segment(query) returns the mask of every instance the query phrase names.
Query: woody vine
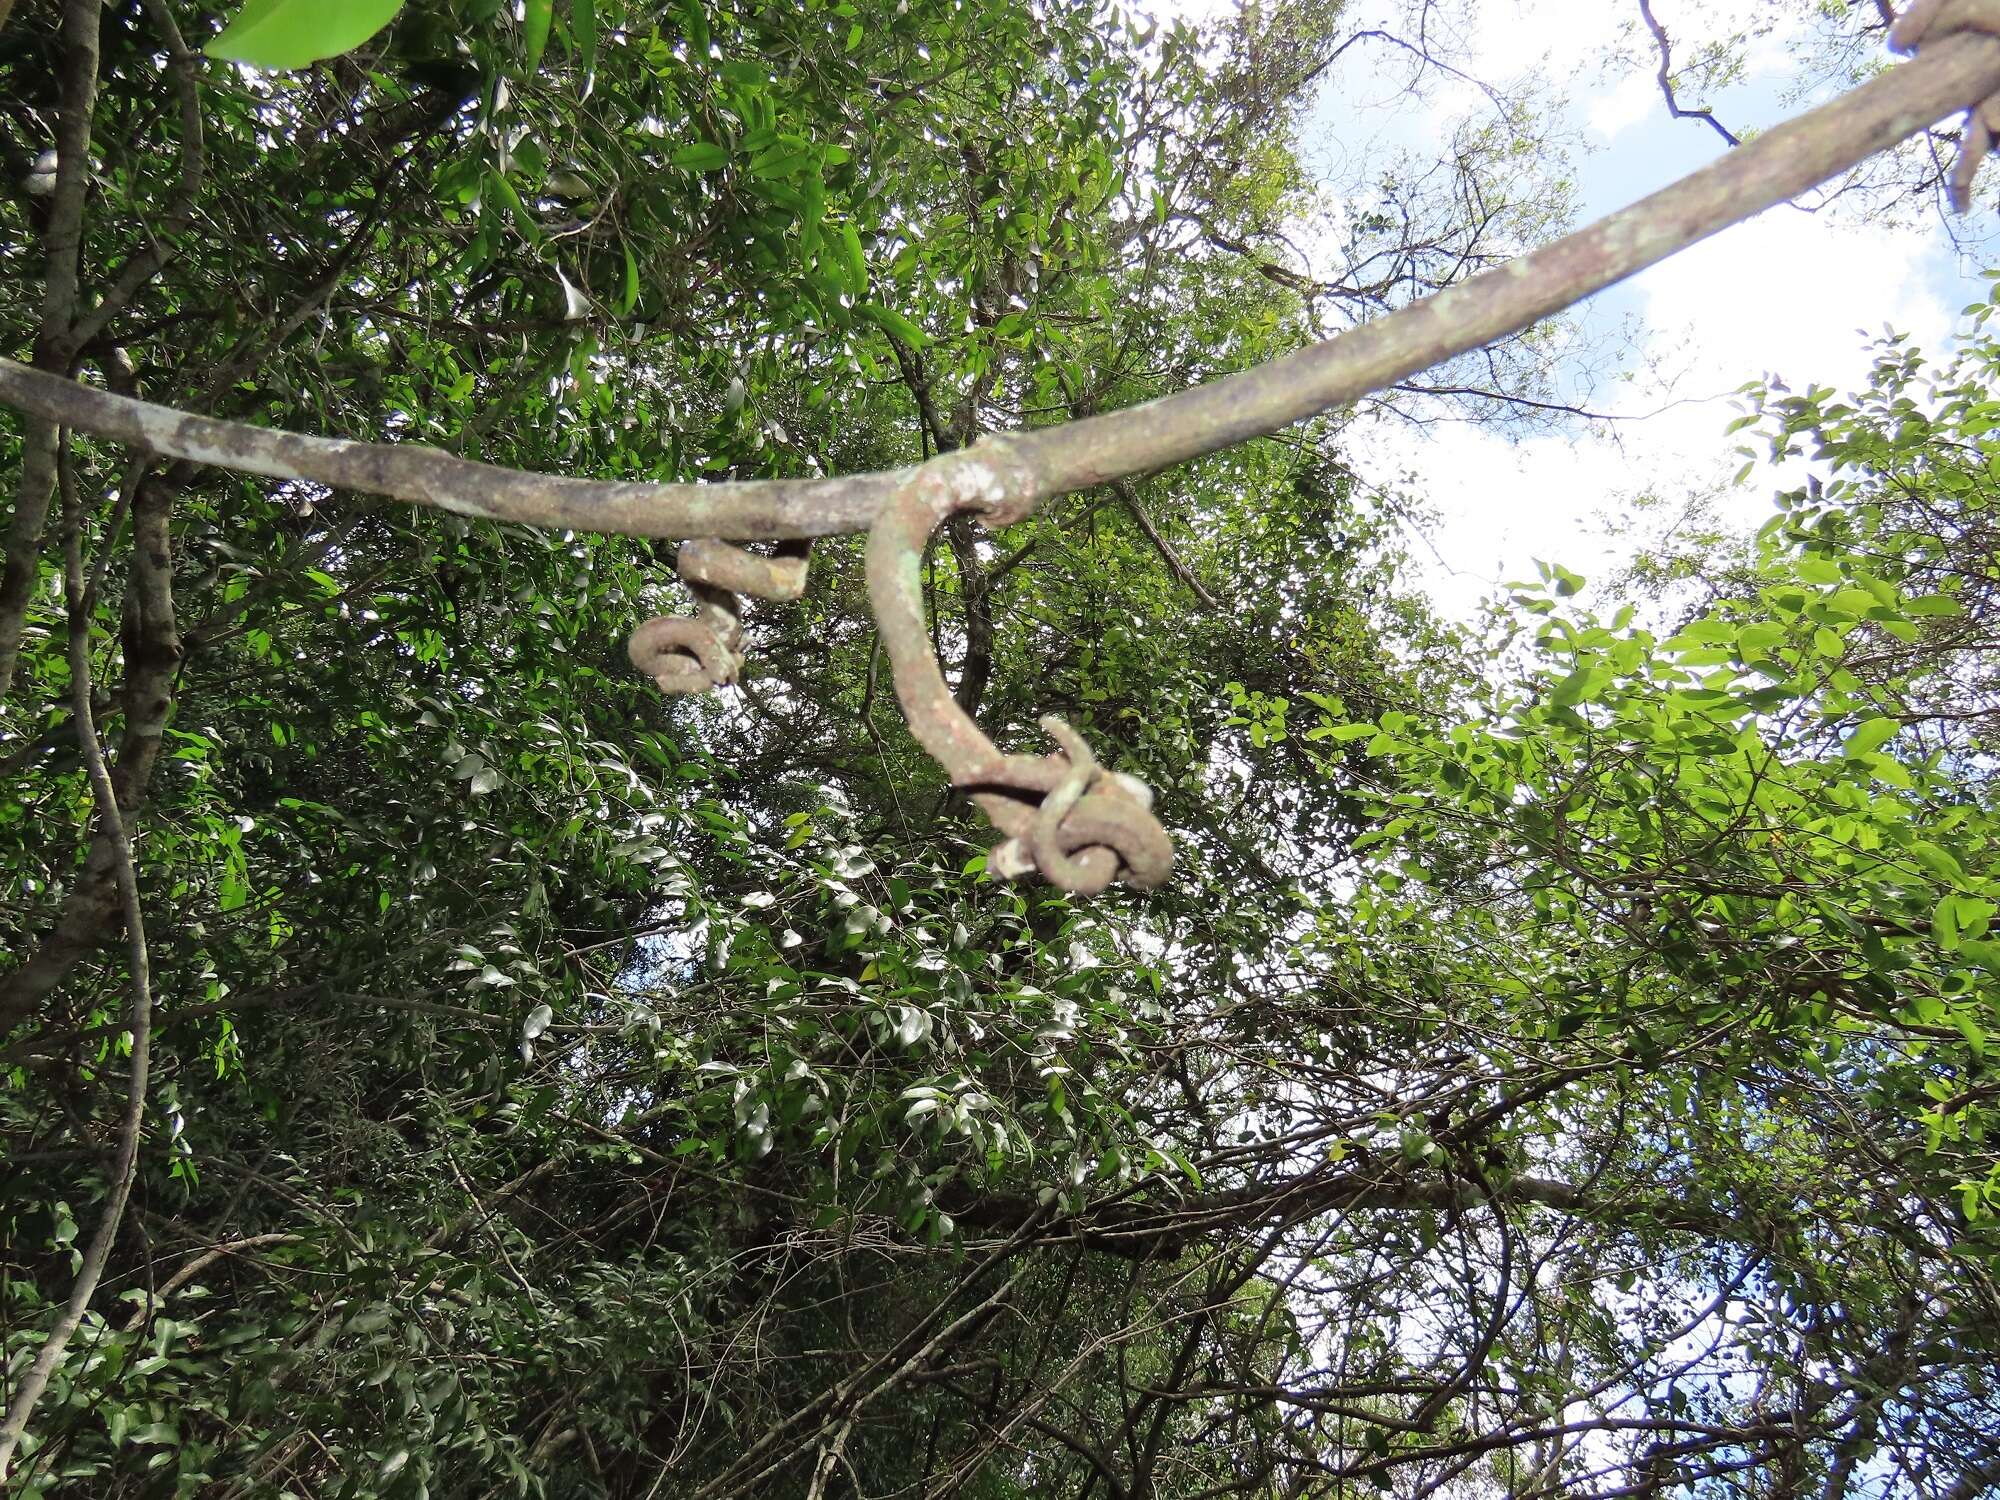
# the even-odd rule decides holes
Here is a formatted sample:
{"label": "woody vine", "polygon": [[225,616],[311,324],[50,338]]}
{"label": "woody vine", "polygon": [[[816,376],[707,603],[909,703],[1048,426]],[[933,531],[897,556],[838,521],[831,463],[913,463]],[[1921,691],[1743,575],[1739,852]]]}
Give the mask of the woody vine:
{"label": "woody vine", "polygon": [[[734,593],[794,599],[804,586],[803,553],[768,560],[727,545],[729,540],[794,541],[867,529],[869,594],[911,732],[1005,835],[988,864],[1002,878],[1036,874],[1070,891],[1097,892],[1116,879],[1146,889],[1166,878],[1172,852],[1142,783],[1099,767],[1079,736],[1059,721],[1043,721],[1059,749],[1045,756],[1003,755],[951,699],[930,649],[915,577],[932,529],[962,512],[995,529],[1023,520],[1051,496],[1151,472],[1282,428],[1519,330],[1839,173],[1960,109],[1968,113],[1950,193],[1965,209],[1974,175],[2000,133],[2000,5],[1993,0],[1919,0],[1891,31],[1891,45],[1922,57],[1775,129],[1665,189],[1547,246],[1376,321],[1263,366],[1132,409],[1042,429],[992,436],[908,470],[846,478],[695,485],[596,482],[507,471],[416,446],[360,443],[218,421],[102,391],[0,359],[0,401],[61,427],[108,436],[155,455],[403,499],[469,516],[555,528],[689,539],[678,568],[699,599],[695,617],[646,621],[631,640],[631,659],[667,692],[703,691],[735,680],[740,629]],[[20,627],[19,610],[0,618],[0,691],[5,691]]]}
{"label": "woody vine", "polygon": [[[14,1393],[0,1435],[0,1473],[92,1296],[126,1205],[147,1093],[148,966],[131,839],[119,805],[156,757],[178,651],[163,566],[172,481],[136,464],[119,503],[130,511],[135,557],[127,670],[127,740],[114,771],[98,746],[89,677],[88,626],[98,575],[83,566],[67,434],[88,432],[126,445],[137,455],[393,497],[467,516],[548,528],[684,539],[677,569],[696,597],[696,613],[646,621],[631,635],[630,659],[667,692],[703,692],[738,676],[742,595],[780,602],[800,594],[812,538],[866,532],[869,599],[911,732],[1001,833],[986,868],[1002,877],[1038,876],[1066,890],[1094,894],[1116,881],[1147,889],[1166,879],[1174,852],[1143,784],[1103,765],[1069,723],[1043,718],[1053,752],[1010,754],[994,744],[946,689],[925,624],[921,555],[938,526],[966,515],[993,529],[1023,520],[1053,496],[1148,473],[1298,422],[1521,329],[1770,205],[1781,202],[1960,109],[1969,110],[1950,187],[1961,208],[2000,127],[2000,7],[1991,0],[1921,0],[1894,28],[1893,42],[1922,56],[1617,214],[1453,289],[1273,363],[1124,412],[987,437],[910,468],[831,479],[675,486],[553,477],[475,463],[420,445],[353,442],[226,421],[139,400],[113,358],[101,359],[107,389],[77,379],[86,349],[167,255],[164,247],[128,260],[97,303],[74,316],[76,232],[86,190],[96,6],[71,5],[79,26],[53,171],[36,173],[50,199],[48,317],[32,366],[0,359],[0,401],[29,416],[0,600],[0,694],[11,681],[54,495],[60,496],[74,716],[102,829],[77,890],[108,892],[101,907],[77,900],[43,947],[0,986],[0,1035],[10,1031],[118,915],[131,946],[131,1080],[107,1202],[64,1309]],[[162,225],[183,231],[203,167],[191,56],[163,6],[148,1],[180,88],[184,175]],[[737,544],[771,544],[768,557]]]}

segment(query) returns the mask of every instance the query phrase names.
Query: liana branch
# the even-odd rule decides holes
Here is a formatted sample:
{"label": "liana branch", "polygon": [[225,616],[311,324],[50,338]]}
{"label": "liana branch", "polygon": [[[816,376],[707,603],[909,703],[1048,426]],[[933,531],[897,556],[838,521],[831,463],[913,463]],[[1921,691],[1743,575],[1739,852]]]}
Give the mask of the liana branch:
{"label": "liana branch", "polygon": [[[1285,428],[1523,329],[1737,222],[1801,193],[1954,112],[2000,97],[2000,37],[1965,33],[1937,37],[1918,58],[1767,134],[1663,190],[1536,251],[1379,319],[1270,363],[1136,407],[991,439],[910,468],[839,478],[698,484],[612,482],[526,473],[458,458],[431,447],[327,438],[211,418],[98,390],[56,374],[0,359],[0,401],[38,418],[180,460],[395,498],[468,516],[556,529],[715,541],[794,540],[868,530],[870,598],[912,733],[1005,834],[988,866],[1003,877],[1035,872],[1072,891],[1095,892],[1116,878],[1144,888],[1164,880],[1173,854],[1142,785],[1099,768],[1083,741],[1058,719],[1043,721],[1062,753],[1045,757],[1002,754],[949,695],[925,629],[917,562],[934,526],[964,511],[993,528],[1024,520],[1052,495],[1133,478]],[[730,681],[736,670],[735,584],[702,581],[699,547],[682,568],[707,593],[696,619],[651,621],[634,641],[635,660],[678,691]],[[1938,8],[1926,0],[1898,27],[1897,44],[1914,47]],[[768,568],[774,561],[723,548],[714,556]],[[1977,166],[1979,136],[1954,184]]]}
{"label": "liana branch", "polygon": [[[1961,32],[1928,43],[1922,56],[1776,128],[1655,194],[1544,247],[1398,311],[1267,364],[1139,406],[1014,435],[1012,455],[1031,477],[1030,494],[1005,519],[1019,519],[1052,495],[1139,475],[1279,430],[1527,327],[1744,219],[1797,195],[1951,115],[2000,94],[2000,38]],[[744,540],[827,536],[865,531],[911,477],[909,468],[840,478],[696,484],[651,484],[541,475],[463,460],[422,445],[358,442],[214,419],[115,395],[0,358],[0,404],[171,458],[379,495],[475,517],[552,528],[641,536]]]}

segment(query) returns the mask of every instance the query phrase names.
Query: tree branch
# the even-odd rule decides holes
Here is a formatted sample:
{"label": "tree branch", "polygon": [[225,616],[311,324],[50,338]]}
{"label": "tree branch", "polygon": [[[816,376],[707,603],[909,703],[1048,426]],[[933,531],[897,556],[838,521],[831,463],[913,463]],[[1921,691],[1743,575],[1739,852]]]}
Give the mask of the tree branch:
{"label": "tree branch", "polygon": [[1687,109],[1679,104],[1671,75],[1671,46],[1667,32],[1655,16],[1649,0],[1639,0],[1639,7],[1643,20],[1655,38],[1660,56],[1657,78],[1671,117],[1677,119],[1699,119],[1710,125],[1730,147],[1740,147],[1741,140],[1728,129],[1707,108]]}
{"label": "tree branch", "polygon": [[[1048,1220],[1043,1232],[1050,1241],[1074,1242],[1096,1252],[1128,1260],[1174,1259],[1207,1235],[1283,1218],[1294,1221],[1321,1212],[1405,1212],[1530,1204],[1589,1219],[1595,1206],[1577,1186],[1555,1179],[1521,1174],[1490,1191],[1469,1180],[1430,1173],[1420,1177],[1378,1161],[1347,1170],[1320,1170],[1178,1202],[1109,1201],[1069,1218]],[[1603,1204],[1604,1211],[1625,1218],[1644,1217],[1661,1228],[1751,1238],[1751,1227],[1725,1212],[1676,1201],[1671,1204]],[[961,1195],[939,1200],[959,1224],[991,1231],[1018,1230],[1039,1207],[1026,1195]]]}
{"label": "tree branch", "polygon": [[216,1261],[226,1256],[269,1245],[299,1243],[303,1236],[290,1232],[268,1232],[216,1244],[192,1258],[135,1307],[125,1326],[125,1333],[136,1332],[148,1322],[159,1305]]}
{"label": "tree branch", "polygon": [[[84,956],[102,946],[124,919],[130,932],[129,903],[122,903],[121,880],[129,843],[124,820],[141,807],[159,756],[173,697],[173,681],[182,656],[171,591],[171,543],[169,525],[174,489],[161,478],[143,477],[134,505],[131,573],[122,631],[126,671],[123,688],[124,722],[110,794],[121,817],[101,820],[82,869],[49,936],[20,967],[0,981],[0,1037],[21,1023]],[[89,614],[72,610],[70,652],[83,651],[88,665]],[[79,734],[87,730],[96,745],[94,724],[87,716],[77,719]]]}
{"label": "tree branch", "polygon": [[965,652],[954,697],[966,715],[977,717],[990,681],[993,663],[994,628],[991,611],[991,585],[978,556],[976,537],[962,515],[947,523],[945,530],[958,575],[961,605],[966,632]]}
{"label": "tree branch", "polygon": [[1219,612],[1221,608],[1219,602],[1179,556],[1159,532],[1130,481],[1122,478],[1113,482],[1112,487],[1175,577],[1194,593],[1207,609]]}
{"label": "tree branch", "polygon": [[174,193],[159,221],[149,226],[150,245],[129,259],[96,307],[78,319],[71,335],[72,348],[86,348],[177,251],[167,241],[185,231],[192,221],[206,166],[200,104],[197,85],[198,59],[187,47],[166,0],[143,0],[145,12],[159,33],[168,55],[167,72],[180,111],[179,174]]}
{"label": "tree branch", "polygon": [[[34,365],[55,380],[66,378],[74,355],[73,330],[85,196],[89,184],[91,127],[96,102],[101,4],[96,0],[68,0],[63,9],[60,108],[56,142],[57,164],[46,236],[46,270]],[[24,422],[21,468],[0,571],[0,701],[11,688],[28,607],[39,575],[43,534],[56,481],[59,416],[44,411]]]}

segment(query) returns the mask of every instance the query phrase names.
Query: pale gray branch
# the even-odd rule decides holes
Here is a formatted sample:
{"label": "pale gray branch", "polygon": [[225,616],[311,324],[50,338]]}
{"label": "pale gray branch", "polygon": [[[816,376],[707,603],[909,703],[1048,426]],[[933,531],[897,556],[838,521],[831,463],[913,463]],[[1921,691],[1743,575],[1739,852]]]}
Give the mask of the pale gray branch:
{"label": "pale gray branch", "polygon": [[[1530,254],[1361,327],[1260,367],[1123,411],[1008,436],[1006,497],[992,497],[1001,520],[1018,519],[1046,497],[1152,471],[1283,428],[1526,327],[1768,207],[1786,201],[1954,112],[2000,92],[2000,39],[1963,33],[1935,41],[1916,59],[1761,137],[1659,192]],[[911,479],[909,469],[835,479],[662,485],[543,476],[461,460],[427,447],[325,438],[207,418],[113,395],[0,359],[0,401],[42,418],[181,460],[388,496],[465,515],[551,528],[660,537],[784,538],[856,533]]]}

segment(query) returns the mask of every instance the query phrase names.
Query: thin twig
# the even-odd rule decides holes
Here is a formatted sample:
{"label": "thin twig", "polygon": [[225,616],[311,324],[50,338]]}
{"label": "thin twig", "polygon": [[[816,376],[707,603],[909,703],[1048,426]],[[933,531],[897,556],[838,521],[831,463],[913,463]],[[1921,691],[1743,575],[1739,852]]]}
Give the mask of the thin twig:
{"label": "thin twig", "polygon": [[1660,57],[1657,79],[1671,116],[1676,119],[1699,119],[1710,125],[1731,148],[1741,146],[1741,140],[1728,129],[1706,108],[1686,109],[1679,104],[1671,74],[1671,46],[1667,32],[1655,16],[1649,0],[1639,0],[1639,7],[1643,20],[1655,38]]}
{"label": "thin twig", "polygon": [[854,1425],[855,1417],[851,1413],[839,1426],[829,1441],[822,1443],[814,1465],[814,1470],[806,1500],[822,1500],[825,1490],[825,1485],[842,1458],[845,1445]]}
{"label": "thin twig", "polygon": [[860,716],[865,729],[875,747],[893,809],[906,836],[911,832],[897,789],[897,778],[891,773],[885,741],[873,718],[873,708],[878,686],[882,642],[879,630],[871,638]]}
{"label": "thin twig", "polygon": [[248,1250],[270,1245],[299,1243],[303,1236],[290,1232],[269,1232],[216,1244],[190,1260],[136,1306],[124,1329],[128,1333],[137,1331],[148,1322],[158,1306],[217,1260]]}
{"label": "thin twig", "polygon": [[[136,815],[159,761],[183,653],[174,616],[172,589],[171,486],[161,479],[143,478],[133,508],[132,542],[121,637],[126,669],[122,692],[124,723],[113,777],[114,799],[122,818]],[[74,881],[52,929],[0,982],[0,1036],[8,1033],[31,1014],[79,961],[106,945],[124,916],[117,877],[122,859],[110,826],[102,823],[92,836],[82,871]]]}
{"label": "thin twig", "polygon": [[191,225],[204,176],[206,161],[197,78],[201,62],[188,48],[165,0],[143,0],[143,7],[160,36],[168,56],[167,74],[178,103],[182,131],[178,145],[179,173],[174,194],[157,220],[148,225],[150,244],[130,259],[94,309],[79,317],[70,336],[73,348],[86,347],[179,250],[169,242]]}
{"label": "thin twig", "polygon": [[1113,482],[1113,488],[1176,578],[1192,591],[1207,609],[1220,612],[1221,605],[1159,532],[1130,481],[1122,478]]}
{"label": "thin twig", "polygon": [[[75,347],[72,337],[78,291],[85,202],[90,180],[90,144],[99,70],[101,0],[67,0],[62,12],[59,119],[56,134],[57,161],[45,238],[46,272],[34,354],[34,366],[67,385]],[[0,700],[8,695],[16,667],[26,615],[39,576],[44,532],[56,479],[60,414],[39,413],[24,425],[21,462],[0,572]]]}

